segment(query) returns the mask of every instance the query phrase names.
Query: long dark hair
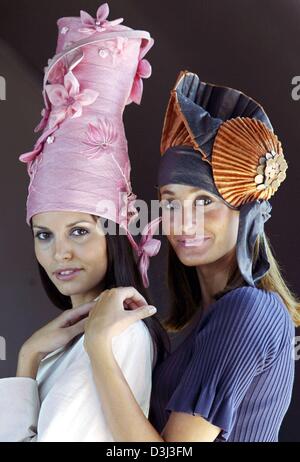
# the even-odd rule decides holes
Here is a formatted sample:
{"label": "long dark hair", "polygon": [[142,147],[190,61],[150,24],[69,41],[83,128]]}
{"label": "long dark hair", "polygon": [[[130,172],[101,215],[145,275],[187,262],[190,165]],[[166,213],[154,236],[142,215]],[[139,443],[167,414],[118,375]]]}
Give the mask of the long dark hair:
{"label": "long dark hair", "polygon": [[[188,267],[181,263],[171,245],[169,243],[168,270],[168,284],[170,292],[170,297],[171,309],[168,318],[164,320],[163,324],[168,331],[179,331],[189,323],[197,312],[202,316],[203,312],[201,289],[195,267]],[[275,258],[274,253],[269,240],[265,233],[263,239],[263,235],[259,235],[256,240],[253,252],[253,268],[259,257],[261,247],[264,239],[270,268],[266,274],[258,281],[257,287],[264,290],[277,292],[283,301],[295,325],[300,327],[300,303],[296,296],[288,286],[281,273],[281,267]],[[216,301],[227,293],[236,288],[248,285],[241,275],[236,260],[230,269],[227,283],[223,289],[213,296]]]}
{"label": "long dark hair", "polygon": [[[119,234],[119,226],[115,223],[116,231],[115,235],[106,234],[107,250],[107,257],[108,261],[107,270],[103,284],[103,290],[119,287],[126,287],[131,286],[136,288],[149,304],[153,304],[148,291],[144,288],[135,257],[130,243],[126,235]],[[143,320],[149,331],[153,341],[156,366],[164,359],[170,348],[169,339],[167,334],[156,315]],[[39,272],[42,284],[49,298],[54,305],[60,309],[64,310],[72,308],[71,298],[60,293],[45,271],[42,266],[38,263]],[[103,228],[108,222],[100,217]],[[92,215],[95,221],[99,218]]]}

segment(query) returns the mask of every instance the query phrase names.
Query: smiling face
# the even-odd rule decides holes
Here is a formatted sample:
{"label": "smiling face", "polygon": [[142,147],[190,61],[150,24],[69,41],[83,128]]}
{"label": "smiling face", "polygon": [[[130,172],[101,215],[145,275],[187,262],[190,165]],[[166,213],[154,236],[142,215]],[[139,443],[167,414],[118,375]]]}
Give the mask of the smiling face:
{"label": "smiling face", "polygon": [[[32,225],[34,236],[34,245],[36,258],[60,293],[72,297],[73,306],[76,299],[77,304],[92,300],[98,295],[107,270],[107,249],[106,240],[100,220],[86,213],[68,212],[46,212],[35,215],[32,220]],[[68,272],[61,273],[62,269]]]}
{"label": "smiling face", "polygon": [[160,194],[162,203],[163,219],[163,229],[171,245],[182,263],[187,266],[197,266],[210,264],[226,258],[234,254],[237,240],[239,221],[239,211],[233,210],[224,203],[222,199],[211,193],[204,190],[186,185],[173,184],[169,184],[160,188]]}

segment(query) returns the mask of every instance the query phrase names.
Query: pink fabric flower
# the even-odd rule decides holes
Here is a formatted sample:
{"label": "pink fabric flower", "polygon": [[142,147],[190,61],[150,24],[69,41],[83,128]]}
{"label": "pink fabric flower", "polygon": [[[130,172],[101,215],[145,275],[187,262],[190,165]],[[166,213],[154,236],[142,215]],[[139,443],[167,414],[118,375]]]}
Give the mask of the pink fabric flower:
{"label": "pink fabric flower", "polygon": [[106,20],[109,14],[109,7],[107,3],[105,3],[98,8],[96,16],[96,20],[90,15],[86,12],[81,10],[80,14],[82,23],[84,27],[78,30],[81,32],[90,35],[96,32],[102,32],[114,26],[118,25],[123,22],[123,17],[116,20],[110,21]]}
{"label": "pink fabric flower", "polygon": [[[86,89],[80,92],[80,86],[78,81],[72,72],[72,69],[64,76],[64,85],[58,84],[46,85],[46,94],[52,107],[51,111],[47,108],[42,111],[43,119],[36,129],[45,128],[47,124],[50,124],[48,128],[41,136],[36,143],[33,150],[20,156],[19,160],[26,163],[31,162],[41,153],[45,142],[48,137],[53,134],[63,120],[68,116],[75,118],[81,116],[83,107],[94,103],[100,93],[90,89]],[[79,62],[79,58],[73,63],[73,67]]]}
{"label": "pink fabric flower", "polygon": [[112,122],[109,119],[106,118],[97,120],[97,125],[94,125],[91,123],[88,124],[88,130],[86,133],[86,141],[82,141],[86,145],[90,147],[82,152],[87,153],[87,157],[91,159],[97,156],[97,154],[101,154],[105,152],[109,147],[115,144],[118,138],[118,134]]}
{"label": "pink fabric flower", "polygon": [[120,194],[121,204],[119,210],[119,224],[126,230],[128,230],[128,227],[133,220],[138,216],[138,212],[135,206],[135,204],[137,197],[132,191],[133,190],[128,191],[120,190]]}
{"label": "pink fabric flower", "polygon": [[127,104],[134,102],[139,105],[141,102],[143,91],[143,80],[141,79],[146,79],[150,77],[152,73],[152,69],[150,63],[145,59],[141,59],[139,63],[134,81],[131,92]]}
{"label": "pink fabric flower", "polygon": [[120,166],[113,155],[112,156],[114,161],[121,174],[121,178],[116,184],[119,190],[121,201],[119,212],[119,222],[122,227],[127,230],[131,222],[138,216],[138,212],[135,206],[137,196],[133,193],[130,178],[130,171],[131,169],[130,162],[127,160],[122,170]]}
{"label": "pink fabric flower", "polygon": [[150,258],[158,254],[161,246],[160,240],[153,238],[158,225],[161,221],[160,216],[151,222],[146,226],[142,232],[142,237],[139,243],[135,241],[129,230],[128,225],[125,220],[120,220],[120,225],[124,228],[127,233],[127,237],[129,240],[139,259],[138,264],[139,270],[142,278],[143,284],[145,288],[149,287],[148,271],[150,262]]}
{"label": "pink fabric flower", "polygon": [[[64,78],[68,71],[72,71],[82,60],[84,56],[82,50],[76,50],[71,54],[69,56],[69,63],[68,67],[63,60],[58,61],[53,67],[47,77],[47,80],[52,84],[63,84]],[[49,99],[47,96],[46,92],[43,92],[46,107],[43,109],[41,114],[43,117],[41,121],[34,130],[34,132],[38,132],[44,129],[47,125],[49,118],[51,112]],[[45,68],[45,73],[46,75],[49,68],[50,68],[53,60],[48,60],[48,67]]]}
{"label": "pink fabric flower", "polygon": [[47,85],[46,90],[49,100],[52,105],[52,109],[49,121],[50,128],[56,126],[64,120],[68,116],[74,118],[80,117],[82,114],[83,107],[93,104],[99,95],[99,92],[90,89],[86,89],[80,92],[80,86],[78,81],[71,70],[64,76],[64,85],[58,84]]}
{"label": "pink fabric flower", "polygon": [[44,129],[47,125],[49,119],[50,113],[52,111],[48,110],[50,109],[44,108],[41,113],[41,114],[43,117],[40,123],[35,127],[34,132],[36,133]]}
{"label": "pink fabric flower", "polygon": [[153,236],[162,218],[158,217],[147,225],[143,231],[141,240],[138,246],[139,265],[139,269],[141,273],[144,287],[149,287],[149,282],[147,273],[149,268],[150,258],[158,254],[161,246],[160,240],[153,238]]}

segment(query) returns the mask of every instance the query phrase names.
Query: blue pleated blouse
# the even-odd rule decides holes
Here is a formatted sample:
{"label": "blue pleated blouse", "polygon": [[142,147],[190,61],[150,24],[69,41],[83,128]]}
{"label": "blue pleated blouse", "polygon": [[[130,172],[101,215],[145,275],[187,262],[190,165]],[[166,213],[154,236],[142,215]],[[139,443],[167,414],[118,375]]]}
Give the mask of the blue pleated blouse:
{"label": "blue pleated blouse", "polygon": [[215,442],[276,442],[282,421],[290,404],[294,379],[294,360],[293,353],[295,328],[289,313],[282,300],[276,292],[246,286],[232,290],[211,305],[194,329],[178,348],[173,352],[154,370],[150,414],[149,419],[157,430],[161,433],[172,411],[181,412],[200,416],[222,429]]}

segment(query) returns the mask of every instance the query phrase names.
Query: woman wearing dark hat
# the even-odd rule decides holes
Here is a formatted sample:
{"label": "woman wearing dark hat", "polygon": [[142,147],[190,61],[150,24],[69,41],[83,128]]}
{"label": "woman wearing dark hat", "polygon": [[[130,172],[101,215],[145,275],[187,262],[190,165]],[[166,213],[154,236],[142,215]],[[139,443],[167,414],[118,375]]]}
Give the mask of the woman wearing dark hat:
{"label": "woman wearing dark hat", "polygon": [[144,301],[134,289],[125,288],[102,293],[88,320],[85,346],[88,351],[95,349],[95,342],[102,356],[93,362],[95,380],[101,394],[105,399],[105,413],[116,441],[232,441],[277,441],[280,427],[291,400],[294,375],[293,342],[296,326],[300,325],[300,304],[285,284],[264,232],[264,223],[270,218],[271,206],[268,201],[285,178],[287,166],[281,146],[263,109],[259,104],[239,91],[201,82],[195,74],[182,71],[172,92],[165,120],[161,146],[162,155],[158,179],[163,209],[163,227],[170,243],[169,278],[172,301],[172,309],[166,324],[169,330],[178,331],[186,327],[186,338],[154,372],[150,420],[145,419],[111,353],[111,338],[134,320],[151,315],[145,307],[128,314],[123,309],[123,300],[131,296]]}

